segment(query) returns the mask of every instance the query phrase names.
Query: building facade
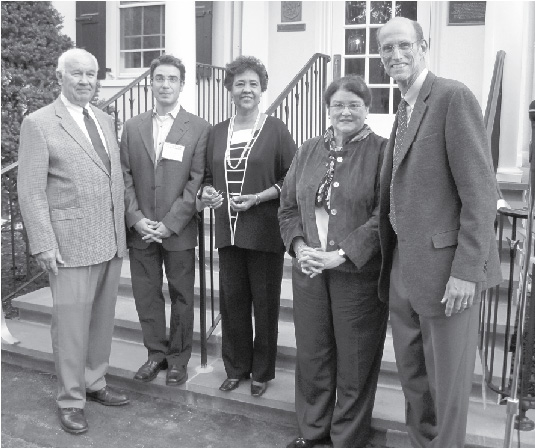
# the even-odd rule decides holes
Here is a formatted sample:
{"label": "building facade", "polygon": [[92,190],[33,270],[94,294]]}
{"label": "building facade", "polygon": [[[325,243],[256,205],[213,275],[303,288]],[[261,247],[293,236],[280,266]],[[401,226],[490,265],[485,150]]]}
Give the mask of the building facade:
{"label": "building facade", "polygon": [[400,97],[399,90],[382,69],[374,31],[393,15],[405,16],[419,21],[429,44],[428,67],[438,75],[459,80],[469,86],[485,111],[497,52],[502,49],[506,53],[503,74],[498,181],[521,182],[522,166],[526,165],[531,132],[527,108],[535,96],[535,1],[454,2],[440,1],[313,1],[292,2],[270,1],[228,1],[200,2],[182,1],[105,1],[100,2],[52,1],[53,6],[64,16],[64,31],[80,46],[90,50],[99,58],[101,83],[100,98],[109,98],[145,71],[154,57],[164,52],[180,57],[186,65],[186,84],[180,100],[186,109],[195,110],[195,79],[196,61],[221,67],[241,54],[256,56],[264,62],[269,74],[269,87],[263,98],[262,108],[266,109],[283,90],[314,53],[323,53],[331,58],[327,81],[344,74],[355,73],[362,75],[372,90],[373,101],[368,122],[377,133],[388,137]]}

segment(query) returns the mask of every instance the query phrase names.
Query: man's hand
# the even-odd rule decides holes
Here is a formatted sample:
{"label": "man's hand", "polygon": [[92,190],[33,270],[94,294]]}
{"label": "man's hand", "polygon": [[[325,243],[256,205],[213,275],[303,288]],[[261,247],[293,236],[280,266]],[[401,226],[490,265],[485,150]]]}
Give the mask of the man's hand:
{"label": "man's hand", "polygon": [[475,294],[476,287],[476,283],[460,279],[450,276],[450,277],[446,286],[444,297],[441,301],[442,304],[446,304],[445,313],[448,318],[453,313],[459,313],[472,306]]}
{"label": "man's hand", "polygon": [[158,222],[153,228],[153,229],[157,236],[160,243],[162,242],[162,239],[169,238],[172,234],[173,232],[166,227],[162,222]]}
{"label": "man's hand", "polygon": [[44,251],[34,256],[39,266],[44,270],[48,272],[53,272],[56,276],[58,273],[58,264],[64,265],[59,249],[50,249],[52,250]]}
{"label": "man's hand", "polygon": [[143,237],[143,240],[147,240],[152,236],[157,237],[157,235],[153,228],[159,223],[146,218],[143,218],[137,222],[134,226],[135,230]]}

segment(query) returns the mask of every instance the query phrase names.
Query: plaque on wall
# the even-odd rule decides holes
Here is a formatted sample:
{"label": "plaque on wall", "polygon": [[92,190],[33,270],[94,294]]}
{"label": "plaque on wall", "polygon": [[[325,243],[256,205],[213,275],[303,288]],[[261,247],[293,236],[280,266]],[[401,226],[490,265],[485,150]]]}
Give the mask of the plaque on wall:
{"label": "plaque on wall", "polygon": [[298,23],[294,24],[292,23],[290,24],[278,24],[277,27],[277,32],[292,32],[305,31],[306,29],[306,24],[302,23]]}
{"label": "plaque on wall", "polygon": [[448,1],[448,25],[485,25],[486,2],[484,1]]}
{"label": "plaque on wall", "polygon": [[302,1],[281,1],[281,22],[298,22],[302,20]]}

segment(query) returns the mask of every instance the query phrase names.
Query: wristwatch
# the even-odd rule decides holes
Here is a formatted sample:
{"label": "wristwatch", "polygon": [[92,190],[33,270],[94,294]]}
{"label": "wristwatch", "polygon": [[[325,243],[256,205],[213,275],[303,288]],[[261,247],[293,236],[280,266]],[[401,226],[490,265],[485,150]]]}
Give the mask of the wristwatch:
{"label": "wristwatch", "polygon": [[347,260],[348,258],[344,250],[340,248],[338,251],[338,253],[339,255]]}

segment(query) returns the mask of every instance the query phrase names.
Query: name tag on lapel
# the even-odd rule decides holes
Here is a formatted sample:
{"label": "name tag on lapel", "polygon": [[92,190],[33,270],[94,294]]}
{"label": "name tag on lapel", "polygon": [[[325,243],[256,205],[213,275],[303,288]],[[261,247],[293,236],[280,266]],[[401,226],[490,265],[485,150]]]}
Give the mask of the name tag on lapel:
{"label": "name tag on lapel", "polygon": [[167,159],[171,160],[182,161],[185,147],[182,145],[173,144],[166,141],[163,146],[161,158],[163,159]]}

